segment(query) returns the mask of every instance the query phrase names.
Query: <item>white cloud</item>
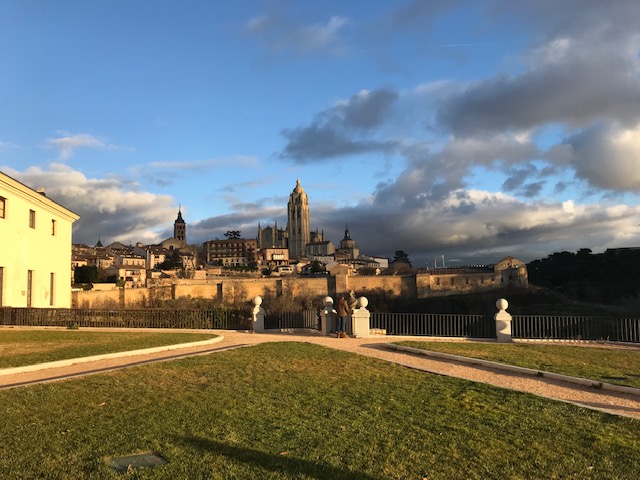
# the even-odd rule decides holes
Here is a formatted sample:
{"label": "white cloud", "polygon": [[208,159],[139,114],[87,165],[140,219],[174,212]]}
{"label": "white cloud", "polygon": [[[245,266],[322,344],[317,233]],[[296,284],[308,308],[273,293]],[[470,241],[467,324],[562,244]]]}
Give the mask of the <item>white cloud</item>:
{"label": "white cloud", "polygon": [[48,197],[82,216],[74,225],[74,242],[93,244],[100,236],[104,243],[117,240],[125,242],[156,242],[162,239],[162,231],[169,228],[176,215],[177,211],[173,198],[167,195],[160,195],[140,190],[138,185],[126,183],[116,179],[107,179],[87,178],[83,173],[68,166],[58,163],[50,163],[47,168],[31,167],[23,171],[11,170],[9,174],[32,188],[45,187]]}
{"label": "white cloud", "polygon": [[241,155],[202,160],[170,161],[159,161],[151,162],[147,165],[152,168],[165,169],[190,170],[198,170],[216,167],[231,166],[249,168],[255,168],[258,164],[258,160],[256,157]]}
{"label": "white cloud", "polygon": [[58,156],[59,160],[65,160],[71,157],[76,149],[82,148],[99,149],[109,149],[116,148],[115,146],[107,143],[106,140],[100,137],[88,134],[82,133],[73,134],[68,132],[63,132],[61,131],[58,138],[50,138],[46,140],[45,145],[48,148],[53,148],[58,150]]}

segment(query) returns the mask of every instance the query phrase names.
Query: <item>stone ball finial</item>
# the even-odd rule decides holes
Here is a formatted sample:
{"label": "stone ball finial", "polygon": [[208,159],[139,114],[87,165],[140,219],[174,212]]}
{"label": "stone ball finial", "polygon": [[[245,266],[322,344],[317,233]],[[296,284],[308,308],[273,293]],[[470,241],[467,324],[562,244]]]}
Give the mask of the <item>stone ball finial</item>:
{"label": "stone ball finial", "polygon": [[368,299],[365,297],[363,296],[358,298],[357,303],[358,308],[366,308],[368,305]]}
{"label": "stone ball finial", "polygon": [[496,306],[498,309],[499,310],[503,311],[507,309],[509,305],[507,300],[502,298],[496,301]]}
{"label": "stone ball finial", "polygon": [[333,305],[334,301],[333,300],[330,296],[326,296],[323,300],[323,303],[326,309]]}
{"label": "stone ball finial", "polygon": [[252,302],[254,306],[259,306],[262,304],[263,300],[260,296],[257,296],[253,298]]}

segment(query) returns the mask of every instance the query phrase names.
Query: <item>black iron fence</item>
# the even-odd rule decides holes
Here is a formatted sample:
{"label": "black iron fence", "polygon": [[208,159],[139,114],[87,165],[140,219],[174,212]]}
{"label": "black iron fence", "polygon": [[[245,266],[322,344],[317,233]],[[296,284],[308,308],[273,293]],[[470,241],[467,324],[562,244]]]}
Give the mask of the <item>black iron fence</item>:
{"label": "black iron fence", "polygon": [[220,329],[241,330],[252,329],[251,312],[247,309],[233,309],[225,308],[210,310],[168,310],[164,309],[110,310],[22,308],[2,307],[0,311],[0,325],[31,326],[55,326],[71,328],[76,327],[115,327],[138,328],[173,328],[196,329]]}
{"label": "black iron fence", "polygon": [[512,337],[524,339],[559,339],[582,340],[601,340],[640,343],[640,318],[619,318],[575,316],[548,316],[526,315],[512,315]]}
{"label": "black iron fence", "polygon": [[[211,310],[177,310],[155,309],[119,310],[54,309],[0,307],[0,325],[31,326],[86,327],[169,328],[249,330],[253,328],[250,309],[223,308]],[[574,316],[512,315],[512,337],[522,339],[602,340],[636,343],[640,343],[640,319]],[[495,322],[492,316],[453,314],[382,313],[372,312],[370,322],[370,329],[385,330],[387,335],[428,336],[482,338],[496,338]],[[265,319],[265,329],[320,329],[320,318],[317,311],[289,312],[267,313]],[[330,330],[334,328],[335,320],[332,316],[329,320]]]}
{"label": "black iron fence", "polygon": [[370,329],[385,330],[387,335],[428,336],[455,337],[482,338],[496,338],[495,322],[492,318],[482,315],[456,314],[429,314],[407,313],[372,313],[370,319]]}
{"label": "black iron fence", "polygon": [[320,319],[317,311],[309,310],[304,311],[270,312],[265,312],[265,329],[291,329],[296,328],[315,329],[320,330]]}

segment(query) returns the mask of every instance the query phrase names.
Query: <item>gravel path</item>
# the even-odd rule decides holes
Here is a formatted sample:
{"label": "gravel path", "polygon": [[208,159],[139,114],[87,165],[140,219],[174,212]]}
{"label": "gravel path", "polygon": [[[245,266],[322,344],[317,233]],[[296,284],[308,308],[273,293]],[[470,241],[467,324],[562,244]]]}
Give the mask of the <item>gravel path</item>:
{"label": "gravel path", "polygon": [[419,370],[485,383],[504,388],[526,392],[544,397],[567,402],[613,414],[640,419],[640,396],[601,390],[550,379],[496,370],[489,368],[447,360],[442,360],[404,353],[385,348],[384,344],[410,338],[381,336],[362,339],[349,338],[343,339],[321,336],[314,332],[277,333],[259,334],[231,331],[215,332],[225,337],[222,341],[215,344],[137,356],[124,357],[66,366],[10,375],[0,375],[0,389],[17,387],[37,383],[55,381],[158,361],[170,360],[192,355],[209,354],[235,348],[267,342],[300,341],[335,348],[395,363]]}

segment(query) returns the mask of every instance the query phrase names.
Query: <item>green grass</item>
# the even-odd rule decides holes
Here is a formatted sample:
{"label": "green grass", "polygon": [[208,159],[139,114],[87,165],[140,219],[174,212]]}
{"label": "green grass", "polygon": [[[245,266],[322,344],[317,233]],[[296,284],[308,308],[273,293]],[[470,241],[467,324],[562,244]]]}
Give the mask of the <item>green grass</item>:
{"label": "green grass", "polygon": [[640,388],[640,349],[599,348],[586,346],[564,345],[538,345],[518,343],[510,344],[503,344],[472,342],[426,342],[404,341],[397,344],[428,350],[477,358],[534,369],[591,379],[604,382]]}
{"label": "green grass", "polygon": [[48,330],[23,330],[1,329],[0,334],[0,368],[7,368],[73,358],[154,347],[159,346],[205,340],[217,336],[212,334],[179,333],[167,332],[99,332]]}
{"label": "green grass", "polygon": [[[3,424],[0,433],[0,478],[111,479],[119,478],[152,479],[375,479],[520,479],[527,478],[600,479],[634,479],[640,477],[640,422],[554,401],[453,378],[428,374],[369,358],[303,343],[272,343],[175,361],[153,364],[64,382],[0,391],[0,410]],[[169,461],[167,465],[117,476],[105,465],[104,458],[154,451]]]}

